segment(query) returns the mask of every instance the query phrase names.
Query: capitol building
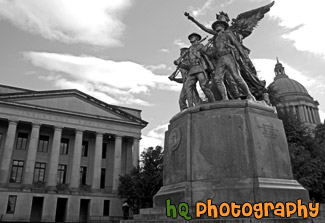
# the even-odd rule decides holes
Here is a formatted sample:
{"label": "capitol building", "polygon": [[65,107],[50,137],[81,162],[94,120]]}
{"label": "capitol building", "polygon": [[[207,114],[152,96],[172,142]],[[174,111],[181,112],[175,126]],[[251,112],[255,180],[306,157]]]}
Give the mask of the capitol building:
{"label": "capitol building", "polygon": [[1,85],[0,87],[0,221],[69,222],[84,222],[91,219],[109,220],[115,216],[122,216],[122,201],[117,194],[120,177],[139,164],[139,141],[141,137],[141,131],[148,123],[141,118],[141,111],[130,108],[110,105],[77,90],[63,90],[37,91]]}
{"label": "capitol building", "polygon": [[278,111],[282,111],[286,110],[291,112],[296,115],[300,122],[309,127],[313,128],[317,125],[321,123],[318,106],[320,104],[311,97],[306,89],[303,85],[296,81],[292,79],[285,73],[285,69],[278,59],[274,69],[275,75],[274,81],[270,84],[268,88],[272,88],[275,92],[276,98],[277,96],[277,101],[275,105]]}

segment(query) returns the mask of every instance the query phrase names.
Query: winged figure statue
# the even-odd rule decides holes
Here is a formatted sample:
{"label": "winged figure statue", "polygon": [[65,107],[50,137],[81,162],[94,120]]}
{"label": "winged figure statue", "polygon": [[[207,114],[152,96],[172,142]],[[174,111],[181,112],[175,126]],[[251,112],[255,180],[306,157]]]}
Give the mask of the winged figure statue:
{"label": "winged figure statue", "polygon": [[213,82],[221,99],[222,100],[246,98],[253,100],[262,100],[267,97],[267,91],[265,87],[266,83],[258,78],[256,70],[248,55],[249,55],[250,50],[243,45],[242,41],[251,34],[258,23],[271,8],[274,4],[274,1],[269,4],[240,14],[234,20],[233,18],[230,26],[229,23],[230,20],[226,12],[221,12],[216,16],[217,20],[212,24],[211,28],[204,26],[186,12],[185,16],[203,30],[213,36],[207,45],[205,53],[214,61],[215,69],[214,68]]}

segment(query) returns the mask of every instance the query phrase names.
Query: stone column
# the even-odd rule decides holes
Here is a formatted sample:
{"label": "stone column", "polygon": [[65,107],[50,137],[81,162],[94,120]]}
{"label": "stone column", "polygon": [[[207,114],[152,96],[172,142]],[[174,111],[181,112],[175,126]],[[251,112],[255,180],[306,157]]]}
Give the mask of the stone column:
{"label": "stone column", "polygon": [[122,144],[122,137],[120,136],[115,136],[115,148],[114,163],[113,188],[112,187],[113,193],[117,191],[119,183],[119,176],[121,173],[121,162]]}
{"label": "stone column", "polygon": [[300,105],[298,106],[300,118],[301,123],[302,122],[306,122],[306,118],[304,113],[302,105]]}
{"label": "stone column", "polygon": [[306,122],[310,122],[309,117],[308,115],[306,106],[303,106],[303,110],[305,115],[306,121]]}
{"label": "stone column", "polygon": [[320,121],[319,111],[317,107],[314,109],[314,110],[317,123],[318,124],[319,124],[323,121],[321,119]]}
{"label": "stone column", "polygon": [[38,144],[39,138],[40,124],[37,124],[33,123],[32,126],[32,128],[30,140],[28,149],[26,162],[24,176],[23,184],[30,185],[33,183],[33,178],[35,166],[35,162],[36,158]]}
{"label": "stone column", "polygon": [[17,121],[13,121],[9,120],[9,123],[5,141],[4,149],[3,154],[1,159],[0,174],[0,184],[6,184],[7,182],[10,170],[10,166],[12,157],[13,150],[15,138],[17,127]]}
{"label": "stone column", "polygon": [[134,167],[138,167],[139,165],[139,139],[135,138],[133,140],[133,165]]}
{"label": "stone column", "polygon": [[298,120],[301,120],[300,113],[298,109],[298,106],[296,105],[294,105],[294,108],[295,114]]}
{"label": "stone column", "polygon": [[94,156],[93,170],[92,181],[92,189],[100,189],[101,170],[102,153],[103,135],[102,133],[96,133],[96,138]]}
{"label": "stone column", "polygon": [[308,108],[309,110],[310,115],[311,123],[315,124],[316,123],[315,120],[313,109],[313,108],[309,106]]}
{"label": "stone column", "polygon": [[307,106],[303,106],[305,115],[306,117],[306,121],[309,122],[310,122],[309,117],[308,111],[307,110]]}
{"label": "stone column", "polygon": [[309,107],[307,106],[305,106],[306,111],[307,115],[309,121],[307,122],[312,123],[312,120],[310,114]]}
{"label": "stone column", "polygon": [[83,131],[79,130],[76,130],[76,132],[74,146],[72,161],[71,174],[70,188],[78,188],[79,186],[79,182],[80,168],[82,147]]}
{"label": "stone column", "polygon": [[60,151],[60,147],[62,132],[62,128],[60,127],[55,127],[54,129],[54,133],[51,150],[50,157],[49,165],[48,178],[48,186],[53,187],[55,187],[57,183],[57,175],[59,159]]}
{"label": "stone column", "polygon": [[300,116],[299,115],[295,105],[293,107],[292,105],[293,112],[296,117]]}
{"label": "stone column", "polygon": [[313,124],[316,124],[316,120],[314,111],[313,107],[309,107],[310,109],[311,116],[313,121]]}

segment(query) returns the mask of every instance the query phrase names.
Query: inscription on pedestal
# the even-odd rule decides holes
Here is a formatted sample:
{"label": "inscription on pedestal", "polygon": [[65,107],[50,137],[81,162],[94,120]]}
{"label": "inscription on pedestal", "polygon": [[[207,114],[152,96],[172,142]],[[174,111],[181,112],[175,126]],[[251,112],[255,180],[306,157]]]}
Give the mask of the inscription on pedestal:
{"label": "inscription on pedestal", "polygon": [[273,125],[265,124],[261,124],[263,125],[259,125],[260,130],[261,128],[261,133],[266,137],[268,138],[275,139],[277,138],[277,129],[275,129]]}

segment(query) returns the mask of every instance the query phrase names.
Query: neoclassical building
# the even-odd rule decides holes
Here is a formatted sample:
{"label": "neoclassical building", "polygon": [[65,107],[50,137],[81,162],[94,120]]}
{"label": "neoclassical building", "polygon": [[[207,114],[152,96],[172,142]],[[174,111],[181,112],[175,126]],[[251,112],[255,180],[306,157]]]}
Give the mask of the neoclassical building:
{"label": "neoclassical building", "polygon": [[147,124],[141,117],[141,111],[135,109],[110,105],[77,90],[64,90],[36,91],[1,85],[0,87],[0,221],[20,221],[67,222],[84,221],[91,218],[96,219],[107,219],[116,216],[122,216],[121,201],[117,195],[119,176],[125,174],[134,166],[138,166],[139,156],[139,141],[141,137],[141,131]]}
{"label": "neoclassical building", "polygon": [[277,96],[278,100],[277,104],[275,105],[278,110],[284,110],[290,111],[297,115],[298,119],[307,126],[313,127],[321,123],[318,106],[320,104],[312,98],[304,86],[298,82],[294,80],[289,78],[287,74],[285,73],[285,69],[281,63],[280,63],[277,58],[277,62],[274,69],[275,75],[274,81],[269,85],[269,88],[273,88]]}

